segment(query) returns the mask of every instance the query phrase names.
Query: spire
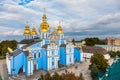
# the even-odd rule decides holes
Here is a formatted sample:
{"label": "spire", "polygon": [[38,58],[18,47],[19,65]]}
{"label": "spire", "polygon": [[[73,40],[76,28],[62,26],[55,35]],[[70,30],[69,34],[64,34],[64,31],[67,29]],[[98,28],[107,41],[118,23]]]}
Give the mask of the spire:
{"label": "spire", "polygon": [[44,7],[44,11],[42,19],[43,17],[43,21],[46,21],[47,17],[46,16],[46,9]]}

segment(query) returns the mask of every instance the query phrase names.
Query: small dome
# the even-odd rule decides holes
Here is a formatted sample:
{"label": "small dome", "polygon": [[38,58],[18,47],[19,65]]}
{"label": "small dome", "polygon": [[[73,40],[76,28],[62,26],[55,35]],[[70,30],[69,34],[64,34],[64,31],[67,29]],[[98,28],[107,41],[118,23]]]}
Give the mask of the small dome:
{"label": "small dome", "polygon": [[31,34],[31,32],[28,25],[27,24],[24,31],[24,35],[27,34]]}
{"label": "small dome", "polygon": [[58,34],[63,34],[63,31],[61,26],[59,24],[57,31]]}
{"label": "small dome", "polygon": [[37,35],[37,32],[35,28],[32,28],[31,35]]}

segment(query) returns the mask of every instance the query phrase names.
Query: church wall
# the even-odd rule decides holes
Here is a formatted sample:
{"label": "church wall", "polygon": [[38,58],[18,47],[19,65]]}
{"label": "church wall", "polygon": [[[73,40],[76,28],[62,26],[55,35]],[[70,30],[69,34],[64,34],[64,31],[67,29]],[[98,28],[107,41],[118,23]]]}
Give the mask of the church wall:
{"label": "church wall", "polygon": [[74,64],[74,45],[70,44],[67,44],[66,47],[66,63],[67,65]]}
{"label": "church wall", "polygon": [[[43,67],[41,65],[42,61],[42,54],[40,50],[38,49],[34,50],[32,50],[32,55],[34,60],[36,60],[36,69],[39,69]],[[34,65],[34,64],[33,63],[33,65]]]}
{"label": "church wall", "polygon": [[[8,53],[6,56],[6,61],[8,72],[8,74],[12,74],[9,72],[11,72],[10,61],[11,59],[8,58]],[[11,57],[10,56],[10,58],[11,58]]]}
{"label": "church wall", "polygon": [[75,48],[74,49],[74,58],[76,62],[81,62],[81,53],[79,49]]}
{"label": "church wall", "polygon": [[50,45],[49,44],[47,53],[48,59],[48,68],[49,70],[52,69],[58,68],[58,61],[59,57],[58,53],[58,49],[57,45],[52,44],[54,45]]}
{"label": "church wall", "polygon": [[34,69],[33,65],[34,67],[33,60],[29,60],[31,61],[28,60],[28,66],[27,69],[28,69],[27,73],[28,77],[29,75],[33,75],[33,70]]}
{"label": "church wall", "polygon": [[61,44],[65,44],[65,41],[64,43],[65,40],[61,40]]}
{"label": "church wall", "polygon": [[31,45],[30,48],[40,48],[41,46],[41,42],[38,42],[38,43]]}
{"label": "church wall", "polygon": [[28,69],[27,71],[28,66],[28,62],[26,61],[28,61],[27,56],[24,56],[24,66],[23,66],[26,77],[28,74]]}
{"label": "church wall", "polygon": [[64,65],[65,67],[66,65],[66,49],[62,47],[59,49],[60,55],[60,64]]}
{"label": "church wall", "polygon": [[50,42],[50,40],[45,40],[45,44],[49,44]]}
{"label": "church wall", "polygon": [[23,52],[21,53],[15,57],[14,58],[14,64],[13,62],[13,57],[11,60],[10,64],[11,70],[12,68],[13,70],[13,64],[14,66],[15,71],[14,69],[14,71],[12,70],[11,73],[12,74],[18,74],[19,70],[22,66],[24,67],[25,66],[24,63],[25,57],[23,56],[25,56]]}
{"label": "church wall", "polygon": [[42,68],[47,71],[48,69],[47,65],[48,66],[47,62],[48,63],[47,59],[48,60],[47,56],[47,52],[46,49],[42,49],[41,51],[42,55],[42,61],[41,65],[42,63]]}

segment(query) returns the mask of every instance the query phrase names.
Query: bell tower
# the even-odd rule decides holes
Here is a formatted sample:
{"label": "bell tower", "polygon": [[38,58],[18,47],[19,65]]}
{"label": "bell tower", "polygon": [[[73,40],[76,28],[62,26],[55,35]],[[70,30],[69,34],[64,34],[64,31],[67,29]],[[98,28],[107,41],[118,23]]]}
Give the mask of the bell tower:
{"label": "bell tower", "polygon": [[45,10],[44,8],[44,13],[42,19],[42,23],[40,25],[40,35],[39,35],[41,39],[47,39],[49,34],[49,24],[47,23],[47,19],[45,11]]}

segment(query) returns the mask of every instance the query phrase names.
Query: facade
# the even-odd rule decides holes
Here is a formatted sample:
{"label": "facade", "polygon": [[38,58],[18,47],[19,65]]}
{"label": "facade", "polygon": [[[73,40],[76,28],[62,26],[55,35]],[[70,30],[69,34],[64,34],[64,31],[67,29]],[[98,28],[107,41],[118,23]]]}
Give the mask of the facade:
{"label": "facade", "polygon": [[104,48],[100,47],[92,46],[94,47],[87,46],[83,46],[82,48],[83,54],[83,58],[88,59],[92,58],[90,57],[94,55],[93,54],[99,53],[103,55],[104,55],[105,59],[110,59],[110,57],[106,50]]}
{"label": "facade", "polygon": [[20,74],[18,73],[23,72],[27,75],[25,76],[33,75],[34,71],[39,69],[43,69],[43,70],[47,71],[58,68],[62,66],[67,66],[73,64],[74,64],[75,60],[77,62],[81,62],[82,60],[82,55],[81,50],[76,48],[72,42],[72,39],[65,40],[64,37],[64,33],[60,24],[58,25],[57,29],[54,29],[51,33],[50,31],[50,27],[48,23],[47,22],[47,18],[45,13],[44,12],[42,19],[42,23],[40,25],[38,32],[37,32],[35,28],[31,28],[33,29],[31,31],[30,28],[27,24],[24,31],[24,39],[19,42],[16,50],[13,51],[11,48],[8,48],[8,52],[6,56],[6,61],[8,72],[11,75]]}
{"label": "facade", "polygon": [[110,45],[94,45],[96,46],[104,48],[106,51],[114,51],[115,52],[120,51],[120,46]]}
{"label": "facade", "polygon": [[120,39],[114,38],[106,38],[106,41],[107,45],[111,45],[120,46]]}

